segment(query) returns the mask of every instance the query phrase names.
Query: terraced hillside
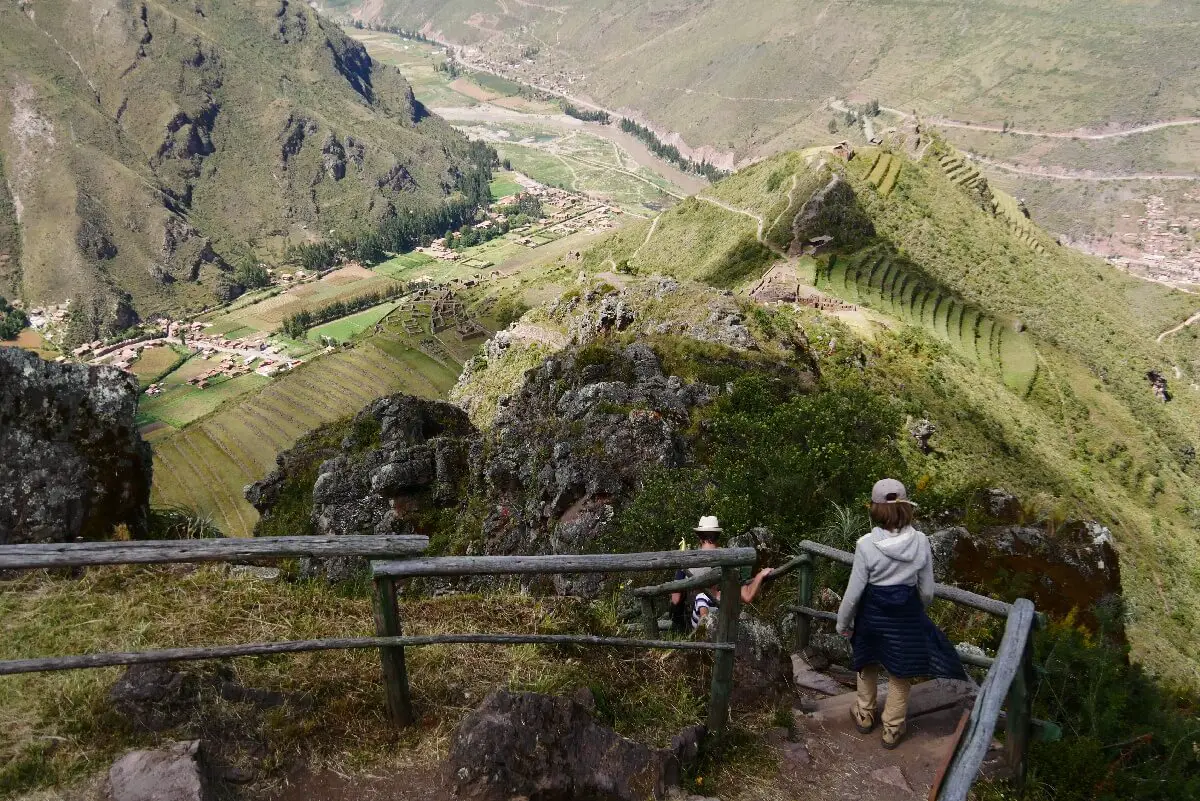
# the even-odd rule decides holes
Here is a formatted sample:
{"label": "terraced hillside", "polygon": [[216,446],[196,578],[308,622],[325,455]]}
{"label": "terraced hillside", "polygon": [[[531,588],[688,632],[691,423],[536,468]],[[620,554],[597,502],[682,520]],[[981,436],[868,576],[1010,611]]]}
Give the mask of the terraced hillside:
{"label": "terraced hillside", "polygon": [[986,178],[971,161],[956,151],[945,151],[939,147],[937,160],[949,180],[972,196],[977,197],[1008,225],[1020,241],[1039,254],[1044,255],[1047,249],[1040,240],[1045,237],[1045,232],[1038,228],[1021,209],[1017,200],[1010,195],[992,189]]}
{"label": "terraced hillside", "polygon": [[424,397],[444,397],[458,373],[412,348],[381,347],[367,339],[349,350],[338,351],[306,363],[257,392],[225,406],[180,431],[149,436],[155,454],[152,504],[183,506],[209,516],[228,536],[250,536],[258,514],[244,499],[242,487],[265,476],[274,467],[277,454],[293,445],[300,436],[322,424],[346,417],[378,397],[401,391]]}
{"label": "terraced hillside", "polygon": [[[963,162],[941,161],[946,152],[931,145],[918,163],[903,155],[864,147],[847,162],[827,147],[782,154],[740,171],[652,221],[618,231],[583,254],[584,268],[649,276],[665,273],[747,292],[771,266],[787,259],[800,285],[811,279],[819,292],[869,307],[888,323],[863,358],[880,360],[922,386],[921,399],[904,406],[910,416],[932,416],[965,461],[922,467],[940,480],[987,481],[1057,497],[1057,502],[1110,525],[1122,551],[1122,576],[1131,602],[1140,606],[1131,630],[1139,656],[1160,669],[1190,675],[1200,655],[1188,642],[1200,641],[1200,589],[1194,585],[1200,561],[1193,542],[1194,510],[1200,508],[1200,474],[1188,456],[1200,443],[1200,393],[1187,388],[1200,380],[1196,365],[1156,338],[1195,314],[1195,297],[1115,273],[1101,261],[1052,244],[1006,196],[996,194]],[[1151,370],[1168,377],[1174,396],[1168,404],[1158,399],[1145,377]],[[765,258],[741,260],[734,257],[761,238]],[[934,361],[937,367],[913,373],[911,359]],[[741,276],[731,284],[716,281],[730,275]],[[1164,615],[1166,608],[1196,613]],[[743,270],[713,269],[738,263]]]}
{"label": "terraced hillside", "polygon": [[965,303],[934,282],[922,276],[916,268],[885,248],[870,248],[847,256],[832,255],[816,273],[817,288],[855,303],[866,305],[924,330],[936,338],[948,343],[954,350],[983,369],[1000,375],[1006,386],[1024,397],[1032,391],[1038,372],[1037,354],[1031,336]]}

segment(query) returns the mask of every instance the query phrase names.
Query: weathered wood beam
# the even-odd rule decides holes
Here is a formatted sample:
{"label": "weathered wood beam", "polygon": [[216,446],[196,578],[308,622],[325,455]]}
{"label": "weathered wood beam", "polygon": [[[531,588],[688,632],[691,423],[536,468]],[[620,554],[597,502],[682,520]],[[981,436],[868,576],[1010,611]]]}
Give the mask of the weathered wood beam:
{"label": "weathered wood beam", "polygon": [[422,554],[428,548],[428,537],[416,535],[343,535],[339,536],[299,536],[248,538],[21,544],[0,546],[0,569],[24,569],[129,564],[155,564],[189,562],[232,562],[244,560],[288,558],[306,556],[322,557],[331,556],[390,557]]}
{"label": "weathered wood beam", "polygon": [[[707,724],[707,733],[721,743],[729,717],[729,711],[733,685],[735,650],[731,648],[717,653],[714,661]],[[737,567],[727,566],[722,569],[721,590],[714,644],[736,646],[738,622],[741,608],[741,577]]]}
{"label": "weathered wood beam", "polygon": [[709,587],[718,585],[720,581],[720,572],[714,569],[706,573],[649,586],[635,588],[630,591],[631,595],[640,598],[653,597],[691,590]]}
{"label": "weathered wood beam", "polygon": [[467,634],[444,634],[386,637],[340,638],[192,648],[177,648],[127,653],[108,653],[0,661],[0,675],[4,675],[138,664],[291,653],[326,650],[403,647],[448,644],[506,644],[575,645],[681,650],[733,651],[734,644],[684,640],[657,640],[581,635]]}
{"label": "weathered wood beam", "polygon": [[[1002,601],[943,584],[935,584],[934,596],[949,601],[1000,616],[1008,616],[1012,609],[1012,605]],[[798,546],[801,550],[849,565],[853,564],[853,554],[808,540],[803,540]]]}
{"label": "weathered wood beam", "polygon": [[372,564],[374,576],[387,575],[397,577],[479,575],[484,574],[525,574],[642,571],[753,565],[757,556],[754,548],[723,548],[620,554],[573,554],[530,556],[461,556],[427,557],[401,561],[379,561]]}
{"label": "weathered wood beam", "polygon": [[938,801],[965,801],[991,744],[1002,707],[1011,686],[1026,658],[1028,642],[1035,624],[1035,610],[1031,601],[1021,598],[1014,603],[995,661],[977,696],[966,730],[947,772],[938,796]]}

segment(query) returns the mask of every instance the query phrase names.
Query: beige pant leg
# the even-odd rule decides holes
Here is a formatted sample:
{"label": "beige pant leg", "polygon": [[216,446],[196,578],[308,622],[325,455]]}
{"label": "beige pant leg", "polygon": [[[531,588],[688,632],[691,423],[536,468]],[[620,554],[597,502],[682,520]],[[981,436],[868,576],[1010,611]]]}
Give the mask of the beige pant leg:
{"label": "beige pant leg", "polygon": [[855,717],[861,725],[872,725],[877,703],[878,665],[872,664],[864,667],[857,675],[857,695],[854,707]]}
{"label": "beige pant leg", "polygon": [[912,686],[911,679],[889,676],[889,688],[882,716],[885,734],[896,735],[904,730],[910,691]]}

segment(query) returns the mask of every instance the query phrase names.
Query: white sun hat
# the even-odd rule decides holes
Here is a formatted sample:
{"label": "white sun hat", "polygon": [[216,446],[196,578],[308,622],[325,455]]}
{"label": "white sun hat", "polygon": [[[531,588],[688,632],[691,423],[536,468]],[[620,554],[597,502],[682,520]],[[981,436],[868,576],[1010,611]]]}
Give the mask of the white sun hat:
{"label": "white sun hat", "polygon": [[717,516],[702,516],[697,526],[693,530],[697,532],[705,532],[718,533],[722,532]]}

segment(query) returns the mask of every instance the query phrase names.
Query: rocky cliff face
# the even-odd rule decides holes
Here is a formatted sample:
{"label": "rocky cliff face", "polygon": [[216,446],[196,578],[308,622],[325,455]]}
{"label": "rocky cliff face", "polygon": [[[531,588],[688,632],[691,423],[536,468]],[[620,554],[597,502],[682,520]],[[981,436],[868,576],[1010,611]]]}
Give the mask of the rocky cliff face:
{"label": "rocky cliff face", "polygon": [[17,348],[0,348],[0,491],[0,544],[99,538],[107,535],[115,525],[126,524],[136,536],[145,530],[151,481],[151,452],[134,425],[138,391],[135,377],[113,368],[52,364]]}
{"label": "rocky cliff face", "polygon": [[643,343],[620,349],[594,345],[552,357],[527,376],[525,384],[501,409],[481,454],[473,463],[473,490],[486,499],[482,546],[490,553],[544,553],[581,552],[593,543],[646,470],[654,466],[677,467],[687,460],[688,448],[684,432],[692,410],[717,398],[719,388],[666,375],[655,353]]}
{"label": "rocky cliff face", "polygon": [[[685,430],[693,410],[718,396],[718,387],[667,376],[651,348],[637,344],[623,348],[594,345],[565,352],[547,360],[532,372],[522,389],[506,402],[490,432],[480,433],[457,406],[400,395],[379,400],[356,416],[339,442],[307,443],[280,457],[278,470],[247,489],[247,498],[263,513],[267,526],[294,513],[295,498],[307,495],[312,505],[301,510],[314,534],[443,533],[456,528],[455,547],[477,553],[565,553],[586,551],[599,536],[646,470],[656,466],[677,467],[689,458]],[[433,519],[441,509],[450,512],[457,522],[448,526],[445,519]]]}

